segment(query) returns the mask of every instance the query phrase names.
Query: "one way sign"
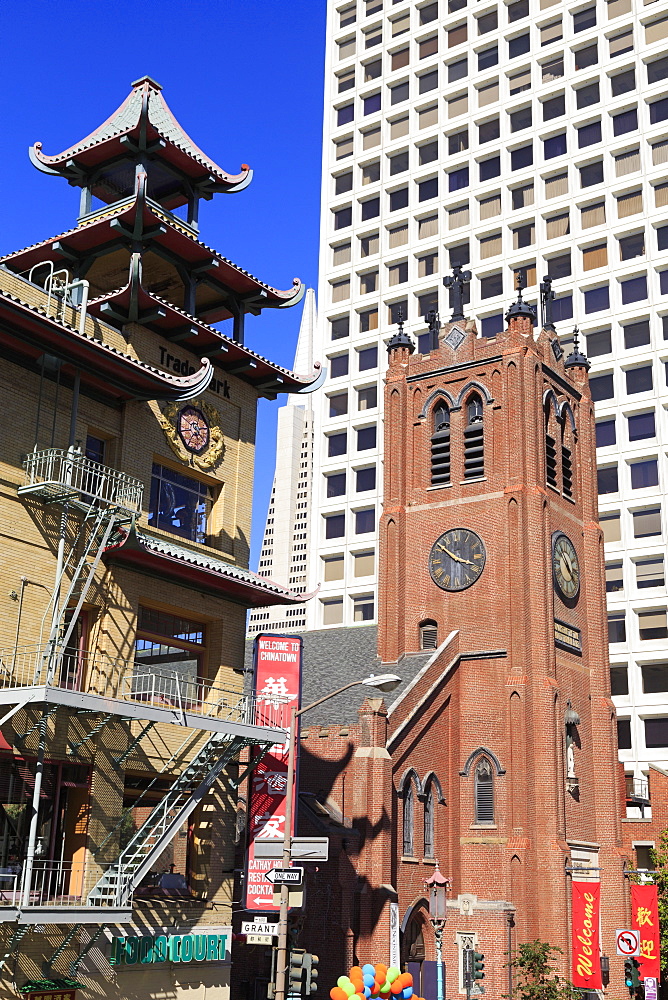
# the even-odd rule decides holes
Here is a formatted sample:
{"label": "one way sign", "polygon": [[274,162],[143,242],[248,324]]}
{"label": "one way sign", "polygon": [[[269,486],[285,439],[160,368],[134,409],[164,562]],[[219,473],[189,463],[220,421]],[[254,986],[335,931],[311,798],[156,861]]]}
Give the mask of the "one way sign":
{"label": "one way sign", "polygon": [[281,869],[275,868],[265,872],[265,879],[276,885],[285,884],[294,885],[298,885],[302,883],[304,871],[303,867],[293,867],[286,869]]}

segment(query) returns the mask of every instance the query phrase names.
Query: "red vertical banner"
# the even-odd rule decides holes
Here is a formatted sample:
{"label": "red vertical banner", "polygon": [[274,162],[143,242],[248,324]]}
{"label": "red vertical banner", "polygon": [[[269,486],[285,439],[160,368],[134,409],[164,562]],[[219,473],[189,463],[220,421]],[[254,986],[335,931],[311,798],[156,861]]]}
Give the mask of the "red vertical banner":
{"label": "red vertical banner", "polygon": [[[273,885],[264,877],[269,870],[282,867],[282,860],[266,860],[254,857],[256,840],[283,840],[285,829],[285,799],[287,788],[288,754],[288,738],[292,708],[300,705],[301,689],[302,640],[298,637],[258,633],[254,642],[254,667],[255,725],[277,727],[285,730],[285,740],[274,745],[252,773],[248,818],[249,834],[246,875],[246,909],[252,911],[278,911],[279,905],[275,903]],[[294,833],[295,795],[290,830]]]}
{"label": "red vertical banner", "polygon": [[660,933],[658,911],[658,894],[656,885],[648,884],[631,884],[632,917],[632,927],[640,932],[640,953],[638,957],[640,979],[647,977],[660,978]]}
{"label": "red vertical banner", "polygon": [[573,880],[572,885],[572,978],[573,986],[580,989],[593,990],[602,988],[602,980],[600,962],[599,931],[600,915],[600,882],[583,882]]}

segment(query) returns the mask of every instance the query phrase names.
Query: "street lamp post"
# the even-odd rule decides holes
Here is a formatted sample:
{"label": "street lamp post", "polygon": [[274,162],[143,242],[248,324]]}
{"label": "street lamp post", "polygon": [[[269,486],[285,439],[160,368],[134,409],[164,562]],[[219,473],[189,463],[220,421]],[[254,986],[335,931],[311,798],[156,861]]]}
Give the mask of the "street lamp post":
{"label": "street lamp post", "polygon": [[[290,867],[292,844],[292,817],[294,797],[294,781],[297,751],[297,720],[301,715],[353,687],[362,685],[386,692],[391,691],[401,683],[401,678],[391,674],[384,674],[353,681],[329,693],[310,704],[299,709],[292,707],[289,734],[287,784],[286,794],[282,866],[286,868]],[[286,1000],[286,984],[289,895],[289,885],[282,883],[280,893],[280,909],[279,913],[276,979],[274,994],[275,1000]]]}
{"label": "street lamp post", "polygon": [[437,862],[436,867],[431,877],[425,881],[425,886],[429,891],[429,907],[430,921],[434,929],[437,957],[437,1000],[444,1000],[444,973],[442,959],[442,939],[447,918],[446,901],[446,896],[450,883],[441,873]]}

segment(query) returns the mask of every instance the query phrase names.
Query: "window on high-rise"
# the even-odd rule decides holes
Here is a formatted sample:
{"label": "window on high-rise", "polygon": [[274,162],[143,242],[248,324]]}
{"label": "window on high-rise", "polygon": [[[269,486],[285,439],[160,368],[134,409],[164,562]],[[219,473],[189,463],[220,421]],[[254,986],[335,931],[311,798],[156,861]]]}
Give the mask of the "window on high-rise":
{"label": "window on high-rise", "polygon": [[608,641],[611,643],[620,643],[626,641],[626,631],[625,612],[608,613]]}
{"label": "window on high-rise", "polygon": [[369,450],[376,447],[376,425],[371,425],[373,426],[357,429],[357,451]]}
{"label": "window on high-rise", "polygon": [[638,589],[647,589],[655,587],[663,587],[665,584],[665,578],[664,559],[663,555],[640,558],[635,561],[636,573],[636,584]]}
{"label": "window on high-rise", "polygon": [[598,448],[610,446],[616,444],[616,423],[614,418],[612,419],[596,421],[596,447]]}
{"label": "window on high-rise", "polygon": [[438,53],[438,36],[436,34],[430,38],[421,40],[418,45],[419,55],[420,60],[427,58]]}
{"label": "window on high-rise", "polygon": [[330,474],[326,476],[326,494],[327,498],[331,498],[345,495],[346,491],[346,472],[339,472],[341,473]]}
{"label": "window on high-rise", "polygon": [[480,278],[480,295],[483,300],[492,297],[503,294],[503,279],[502,272],[499,272]]}
{"label": "window on high-rise", "polygon": [[369,294],[378,290],[378,271],[375,270],[364,273],[360,275],[360,294]]}
{"label": "window on high-rise", "polygon": [[599,520],[603,534],[605,544],[617,542],[621,540],[621,525],[619,511],[599,515]]}
{"label": "window on high-rise", "polygon": [[511,150],[511,168],[513,171],[523,169],[533,164],[533,147],[531,143],[530,144]]}
{"label": "window on high-rise", "polygon": [[372,621],[374,617],[374,600],[373,595],[366,595],[364,596],[355,596],[353,599],[353,619],[355,622]]}
{"label": "window on high-rise", "polygon": [[495,31],[498,27],[498,13],[495,9],[476,18],[477,24],[478,35],[482,35],[491,31]]}
{"label": "window on high-rise", "polygon": [[498,47],[496,44],[477,53],[477,68],[479,72],[492,67],[498,64]]}
{"label": "window on high-rise", "polygon": [[578,148],[584,148],[591,145],[596,144],[602,141],[602,129],[600,121],[595,121],[582,126],[577,129],[578,137]]}
{"label": "window on high-rise", "polygon": [[550,159],[561,155],[565,155],[567,151],[567,140],[566,133],[561,133],[554,136],[546,138],[543,142],[544,159]]}
{"label": "window on high-rise", "polygon": [[611,88],[613,97],[621,96],[625,93],[632,92],[636,90],[635,69],[630,69],[611,77]]}
{"label": "window on high-rise", "polygon": [[395,175],[403,172],[409,168],[409,155],[408,151],[403,151],[390,157],[389,156],[390,170],[390,175]]}
{"label": "window on high-rise", "polygon": [[495,156],[479,162],[479,176],[481,182],[500,176],[501,168],[500,156]]}
{"label": "window on high-rise", "polygon": [[349,357],[347,351],[346,353],[334,356],[329,359],[330,369],[330,377],[335,378],[347,375],[349,371]]}
{"label": "window on high-rise", "polygon": [[586,342],[587,355],[591,358],[612,353],[611,333],[610,328],[587,335]]}
{"label": "window on high-rise", "polygon": [[353,574],[355,578],[370,576],[374,574],[375,570],[375,552],[372,550],[367,552],[355,553],[353,557],[353,565],[354,567]]}
{"label": "window on high-rise", "polygon": [[664,662],[651,664],[642,665],[641,670],[642,670],[643,692],[652,694],[668,692],[668,664]]}
{"label": "window on high-rise", "polygon": [[352,190],[353,184],[353,176],[351,171],[335,176],[335,194],[338,195]]}
{"label": "window on high-rise", "polygon": [[352,206],[347,206],[340,209],[334,210],[333,214],[334,216],[334,229],[339,230],[343,228],[346,228],[352,224]]}
{"label": "window on high-rise", "polygon": [[355,69],[353,68],[340,73],[337,78],[338,82],[338,92],[341,93],[354,88],[355,84]]}
{"label": "window on high-rise", "polygon": [[[511,96],[531,89],[531,69],[530,67],[517,73],[513,74],[508,77],[509,88],[509,92]],[[495,100],[499,100],[498,87],[498,80],[496,84],[497,91]],[[482,94],[482,87],[480,92]]]}
{"label": "window on high-rise", "polygon": [[606,283],[596,288],[585,290],[584,294],[585,314],[588,314],[608,309],[610,304],[609,287]]}
{"label": "window on high-rise", "polygon": [[609,53],[611,58],[619,56],[628,52],[633,51],[634,46],[633,33],[633,28],[628,28],[614,35],[609,37],[608,41],[609,45]]}
{"label": "window on high-rise", "polygon": [[590,390],[593,401],[598,402],[608,399],[614,399],[613,375],[610,373],[594,376],[590,378]]}
{"label": "window on high-rise", "polygon": [[600,91],[598,81],[594,82],[576,90],[576,102],[578,110],[594,105],[600,101]]}
{"label": "window on high-rise", "polygon": [[469,147],[469,136],[468,129],[464,129],[451,134],[447,137],[448,143],[448,151],[449,155],[455,155],[468,149]]}
{"label": "window on high-rise", "polygon": [[434,2],[421,8],[419,12],[419,21],[420,25],[424,25],[430,23],[438,18],[438,3]]}
{"label": "window on high-rise", "polygon": [[345,415],[348,411],[348,396],[347,392],[343,392],[332,395],[328,397],[328,412],[330,417],[335,417]]}
{"label": "window on high-rise", "polygon": [[605,562],[606,593],[616,593],[623,590],[623,564],[620,560],[613,562]]}
{"label": "window on high-rise", "polygon": [[511,39],[508,42],[508,55],[510,59],[516,58],[530,51],[530,37],[529,32]]}
{"label": "window on high-rise", "polygon": [[478,124],[479,139],[479,143],[483,144],[489,141],[493,141],[499,138],[500,134],[500,122],[498,116],[488,121]]}
{"label": "window on high-rise", "polygon": [[580,70],[598,65],[598,48],[596,42],[575,52],[575,69]]}
{"label": "window on high-rise", "polygon": [[354,118],[354,104],[351,103],[337,109],[337,126],[339,126],[352,122]]}
{"label": "window on high-rise", "polygon": [[647,345],[651,342],[649,320],[643,320],[637,322],[628,324],[624,326],[624,345],[627,350]]}
{"label": "window on high-rise", "polygon": [[633,512],[633,528],[634,538],[643,538],[656,536],[660,536],[662,532],[661,519],[661,507],[653,507]]}
{"label": "window on high-rise", "polygon": [[629,691],[628,680],[628,669],[626,665],[616,665],[610,667],[610,677],[611,695],[618,696],[628,695]]}
{"label": "window on high-rise", "polygon": [[599,496],[617,492],[619,488],[618,477],[618,470],[617,465],[612,465],[597,469],[598,491]]}
{"label": "window on high-rise", "polygon": [[357,390],[358,398],[358,411],[363,411],[377,407],[377,386],[373,386],[361,388]]}
{"label": "window on high-rise", "polygon": [[630,236],[619,238],[620,260],[627,260],[645,256],[645,236],[644,231]]}
{"label": "window on high-rise", "polygon": [[375,308],[359,312],[359,332],[368,332],[372,330],[378,329],[378,309]]}
{"label": "window on high-rise", "polygon": [[344,579],[345,560],[343,555],[335,555],[331,556],[323,557],[323,574],[325,582],[335,581]]}
{"label": "window on high-rise", "polygon": [[631,719],[617,719],[617,727],[618,749],[623,750],[632,750]]}
{"label": "window on high-rise", "polygon": [[409,99],[409,81],[406,80],[389,88],[390,92],[391,105],[393,106]]}
{"label": "window on high-rise", "polygon": [[341,624],[343,621],[343,598],[331,598],[321,600],[323,616],[323,624],[328,625]]}
{"label": "window on high-rise", "polygon": [[327,435],[328,449],[328,457],[337,457],[346,454],[347,446],[347,432],[344,431],[336,434]]}
{"label": "window on high-rise", "polygon": [[150,526],[173,533],[192,541],[202,543],[207,543],[208,521],[214,503],[214,493],[211,487],[188,475],[155,463],[153,463],[148,521]]}
{"label": "window on high-rise", "polygon": [[409,196],[409,191],[407,187],[390,192],[389,199],[389,208],[391,212],[401,210],[408,206]]}
{"label": "window on high-rise", "polygon": [[634,302],[647,300],[648,295],[647,288],[647,280],[646,275],[642,275],[635,278],[620,281],[623,304],[629,304]]}
{"label": "window on high-rise", "polygon": [[642,641],[649,641],[668,638],[668,632],[666,611],[665,608],[648,611],[644,611],[638,612],[639,636]]}
{"label": "window on high-rise", "polygon": [[613,134],[616,136],[638,130],[638,114],[636,108],[632,108],[612,116],[613,126]]}
{"label": "window on high-rise", "polygon": [[542,47],[563,39],[563,28],[562,19],[560,18],[540,28],[540,41]]}
{"label": "window on high-rise", "polygon": [[659,481],[658,468],[658,461],[654,458],[631,463],[630,467],[631,471],[631,483],[632,489],[643,489],[658,486]]}
{"label": "window on high-rise", "polygon": [[603,182],[604,178],[603,167],[603,161],[601,160],[580,167],[580,186],[583,188],[595,185]]}
{"label": "window on high-rise", "polygon": [[376,526],[375,507],[365,509],[356,511],[354,515],[355,523],[355,534],[365,534],[374,531]]}
{"label": "window on high-rise", "polygon": [[572,272],[571,259],[570,251],[549,259],[547,262],[549,276],[554,280],[561,278],[570,276]]}
{"label": "window on high-rise", "polygon": [[512,23],[525,17],[529,16],[529,4],[528,0],[515,0],[515,2],[509,4],[507,8],[508,22]]}
{"label": "window on high-rise", "polygon": [[573,13],[573,29],[575,33],[583,31],[596,26],[596,8],[593,6],[577,12]]}
{"label": "window on high-rise", "polygon": [[371,466],[356,471],[356,492],[359,493],[375,490],[376,486],[376,466]]}
{"label": "window on high-rise", "polygon": [[378,347],[375,345],[370,347],[358,350],[358,370],[361,371],[372,369],[377,367],[378,361]]}
{"label": "window on high-rise", "polygon": [[565,95],[561,94],[546,100],[542,102],[542,111],[543,121],[548,121],[561,116],[565,115]]}
{"label": "window on high-rise", "polygon": [[542,82],[545,83],[564,77],[564,63],[563,56],[561,55],[542,64],[541,68]]}
{"label": "window on high-rise", "polygon": [[345,536],[345,514],[332,514],[324,516],[325,528],[325,535],[326,539],[338,538]]}
{"label": "window on high-rise", "polygon": [[647,63],[647,78],[648,84],[652,84],[668,78],[668,56],[664,56]]}
{"label": "window on high-rise", "polygon": [[607,247],[607,243],[603,243],[595,246],[583,249],[583,270],[587,271],[601,267],[606,266],[608,262]]}
{"label": "window on high-rise", "polygon": [[[378,59],[366,63],[363,67],[364,73],[364,83],[369,82],[380,77],[382,74],[382,60]],[[398,68],[393,65],[392,69]]]}
{"label": "window on high-rise", "polygon": [[438,139],[424,144],[419,147],[418,146],[419,164],[422,165],[432,162],[438,159]]}
{"label": "window on high-rise", "polygon": [[532,111],[531,106],[509,113],[509,115],[511,132],[517,132],[531,127],[532,123]]}

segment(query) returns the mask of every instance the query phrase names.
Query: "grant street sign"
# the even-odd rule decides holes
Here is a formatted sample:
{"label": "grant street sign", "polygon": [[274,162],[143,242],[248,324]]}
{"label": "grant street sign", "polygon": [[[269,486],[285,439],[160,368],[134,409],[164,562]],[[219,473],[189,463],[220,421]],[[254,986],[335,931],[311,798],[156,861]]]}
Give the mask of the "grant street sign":
{"label": "grant street sign", "polygon": [[253,921],[243,921],[241,927],[241,933],[247,935],[278,936],[278,922],[270,922],[257,919]]}

